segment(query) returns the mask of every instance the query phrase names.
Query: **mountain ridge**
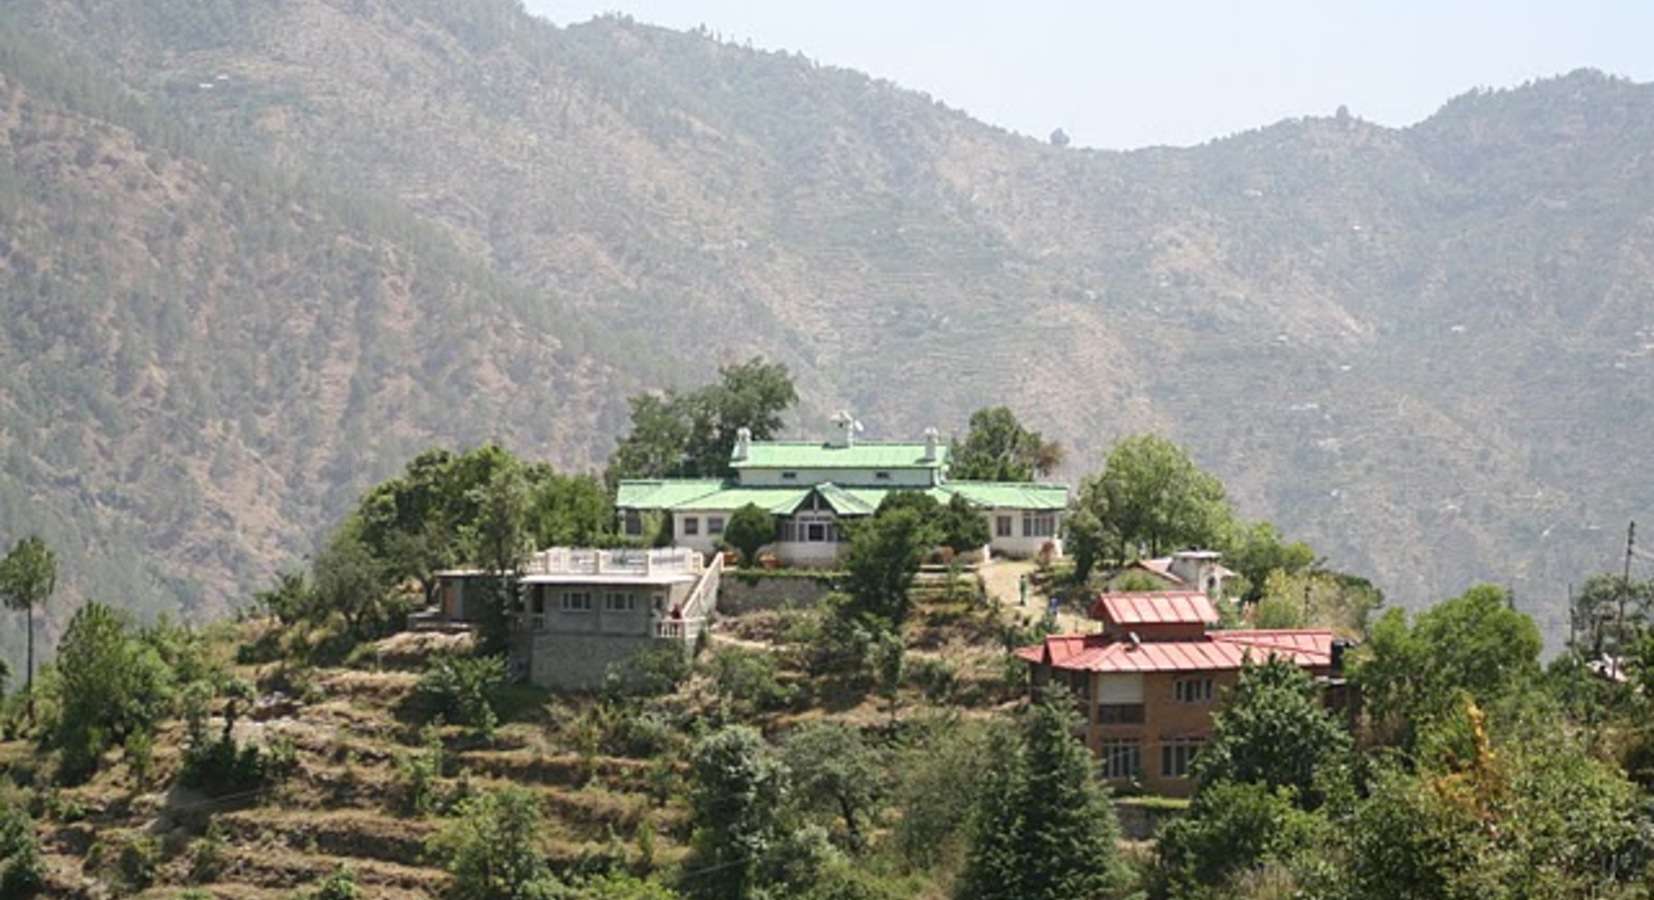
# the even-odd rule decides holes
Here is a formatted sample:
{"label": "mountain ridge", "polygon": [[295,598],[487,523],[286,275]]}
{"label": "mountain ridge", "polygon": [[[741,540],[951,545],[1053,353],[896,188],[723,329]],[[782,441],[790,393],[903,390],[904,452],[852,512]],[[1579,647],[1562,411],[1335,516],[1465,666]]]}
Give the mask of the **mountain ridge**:
{"label": "mountain ridge", "polygon": [[[1125,152],[1060,149],[981,124],[928,98],[856,73],[613,18],[561,30],[501,1],[456,10],[424,0],[127,6],[100,0],[28,0],[10,14],[16,32],[96,63],[121,94],[201,153],[249,161],[251,182],[301,178],[343,211],[339,241],[380,248],[349,259],[355,277],[267,295],[273,305],[307,301],[315,316],[341,305],[324,361],[290,350],[293,390],[265,393],[272,417],[291,415],[304,440],[267,440],[268,483],[187,530],[227,529],[232,552],[155,563],[207,584],[218,609],[298,554],[342,507],[337,498],[390,471],[422,444],[501,440],[579,471],[600,464],[624,422],[623,397],[642,389],[702,382],[716,366],[760,352],[793,368],[803,395],[796,433],[843,404],[888,438],[961,425],[971,409],[1003,403],[1072,450],[1066,478],[1094,469],[1110,439],[1147,428],[1170,433],[1227,482],[1244,515],[1270,517],[1345,568],[1371,575],[1399,602],[1417,606],[1484,579],[1510,583],[1555,632],[1562,586],[1589,573],[1614,549],[1599,533],[1654,500],[1647,489],[1614,490],[1601,473],[1648,485],[1651,466],[1610,452],[1644,436],[1651,374],[1638,350],[1651,236],[1643,136],[1654,126],[1650,88],[1584,71],[1508,91],[1463,93],[1420,124],[1394,130],[1339,116],[1292,119],[1197,146]],[[195,487],[215,485],[212,454],[140,423],[110,437],[90,468],[117,487],[147,480],[113,464],[129,431],[145,432],[158,457],[189,459]],[[218,364],[224,394],[258,382],[257,366],[273,331],[233,336]],[[172,280],[199,285],[186,318],[240,286],[195,258],[174,258]],[[438,247],[453,288],[410,305],[426,247]],[[203,384],[188,417],[197,435],[229,427]],[[72,187],[85,169],[23,170],[15,178]],[[31,468],[6,466],[14,490],[57,491]],[[28,393],[73,407],[72,390],[39,384]],[[318,274],[341,268],[320,247],[301,259]],[[112,186],[104,221],[132,218]],[[285,208],[276,189],[257,201],[258,218]],[[455,353],[464,363],[413,363],[433,353]],[[9,530],[33,520],[8,502]],[[252,265],[244,283],[281,283]],[[404,216],[421,237],[395,239]],[[505,347],[531,358],[501,366]],[[131,304],[166,292],[149,283]]]}

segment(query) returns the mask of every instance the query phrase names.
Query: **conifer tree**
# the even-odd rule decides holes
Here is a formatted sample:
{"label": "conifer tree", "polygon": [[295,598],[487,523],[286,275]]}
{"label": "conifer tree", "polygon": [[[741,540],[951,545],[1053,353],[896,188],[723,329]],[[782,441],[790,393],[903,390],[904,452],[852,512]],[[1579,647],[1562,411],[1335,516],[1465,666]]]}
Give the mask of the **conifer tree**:
{"label": "conifer tree", "polygon": [[1072,697],[1054,686],[1046,690],[1030,712],[1017,750],[994,755],[1006,762],[991,771],[981,795],[971,848],[957,897],[962,900],[1089,900],[1116,896],[1124,888],[1128,874],[1117,854],[1118,824],[1111,801],[1094,776],[1094,765],[1086,748],[1074,737]]}

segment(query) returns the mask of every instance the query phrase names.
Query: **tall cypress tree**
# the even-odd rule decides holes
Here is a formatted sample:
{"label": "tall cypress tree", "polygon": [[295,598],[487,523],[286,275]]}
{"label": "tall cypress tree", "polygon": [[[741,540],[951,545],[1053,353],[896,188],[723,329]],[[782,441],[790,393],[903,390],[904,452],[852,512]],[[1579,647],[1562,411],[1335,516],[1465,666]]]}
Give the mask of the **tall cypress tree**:
{"label": "tall cypress tree", "polygon": [[959,900],[1098,900],[1119,894],[1129,876],[1117,853],[1118,825],[1113,806],[1104,788],[1096,780],[1091,756],[1073,734],[1074,718],[1071,697],[1060,689],[1050,688],[1031,709],[1019,741],[992,754],[997,763],[987,774],[974,821],[972,844],[956,895]]}

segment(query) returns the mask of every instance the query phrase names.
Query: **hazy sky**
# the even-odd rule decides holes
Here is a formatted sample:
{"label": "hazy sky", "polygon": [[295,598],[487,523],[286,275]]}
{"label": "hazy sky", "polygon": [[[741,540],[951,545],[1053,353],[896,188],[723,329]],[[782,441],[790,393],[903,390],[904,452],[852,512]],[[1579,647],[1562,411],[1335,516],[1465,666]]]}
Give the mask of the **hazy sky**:
{"label": "hazy sky", "polygon": [[824,64],[851,67],[923,92],[985,121],[1042,138],[1062,126],[1078,145],[1123,149],[1159,144],[1189,145],[1304,114],[1328,115],[1342,103],[1358,116],[1387,125],[1408,125],[1428,116],[1449,98],[1476,87],[1506,87],[1588,66],[1641,81],[1654,80],[1654,4],[1643,0],[1391,0],[1384,2],[1329,0],[1018,0],[956,0],[952,2],[740,0],[524,0],[527,8],[565,26],[611,10],[679,30],[705,25],[724,36],[762,49],[799,51]]}

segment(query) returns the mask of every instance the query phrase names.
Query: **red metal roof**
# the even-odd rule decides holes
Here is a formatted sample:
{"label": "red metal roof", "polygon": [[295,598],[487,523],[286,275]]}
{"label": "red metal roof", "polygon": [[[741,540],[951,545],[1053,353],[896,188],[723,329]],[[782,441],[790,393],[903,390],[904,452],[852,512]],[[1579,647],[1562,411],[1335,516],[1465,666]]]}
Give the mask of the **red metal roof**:
{"label": "red metal roof", "polygon": [[1215,608],[1204,593],[1196,591],[1160,591],[1156,592],[1107,592],[1100,594],[1090,614],[1112,625],[1125,627],[1158,624],[1205,624],[1219,622],[1219,616]]}
{"label": "red metal roof", "polygon": [[1325,668],[1331,665],[1333,633],[1326,630],[1281,630],[1277,631],[1216,631],[1203,637],[1184,640],[1138,642],[1104,635],[1064,635],[1048,637],[1044,644],[1016,650],[1018,656],[1030,662],[1047,663],[1058,669],[1115,673],[1222,671],[1240,669],[1248,658],[1258,664],[1273,656],[1282,656],[1305,668]]}

